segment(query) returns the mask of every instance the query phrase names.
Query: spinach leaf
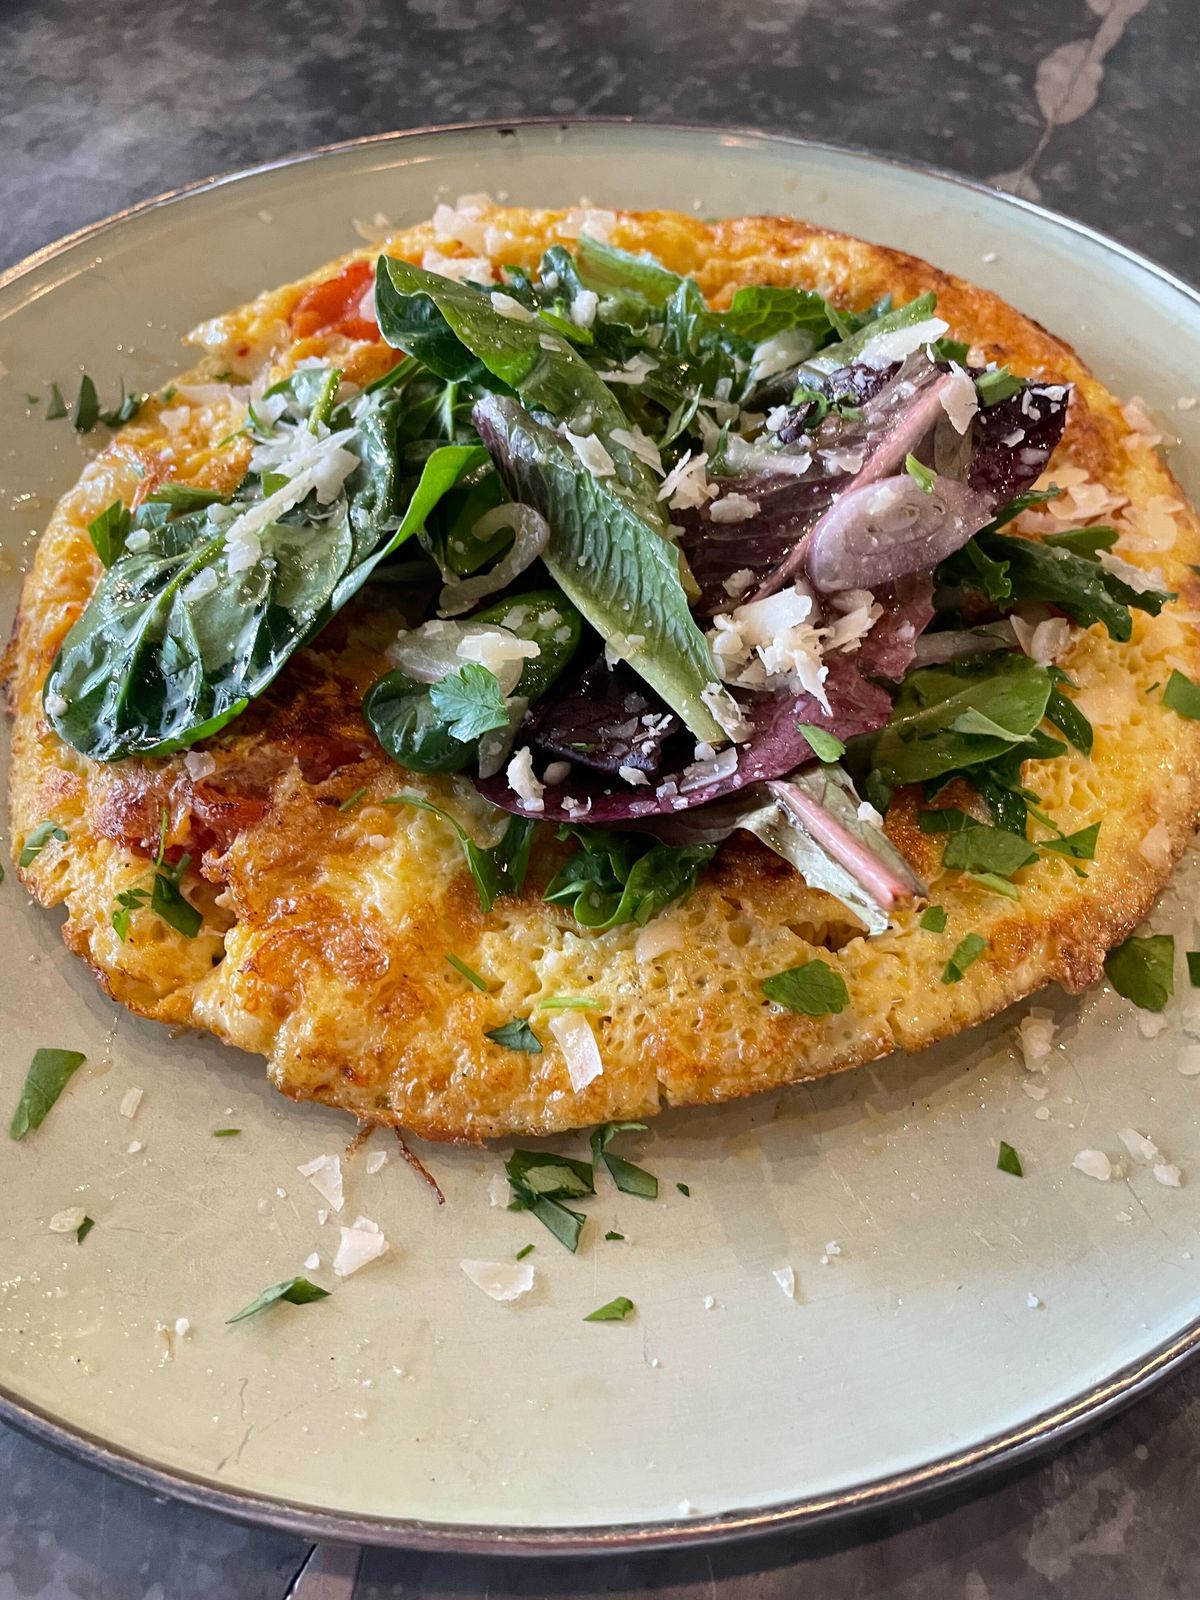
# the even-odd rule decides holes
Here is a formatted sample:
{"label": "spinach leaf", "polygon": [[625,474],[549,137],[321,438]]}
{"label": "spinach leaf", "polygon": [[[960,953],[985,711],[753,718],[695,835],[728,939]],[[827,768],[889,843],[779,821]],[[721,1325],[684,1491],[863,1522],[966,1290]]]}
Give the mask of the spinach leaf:
{"label": "spinach leaf", "polygon": [[1185,718],[1195,720],[1200,718],[1200,686],[1177,669],[1173,668],[1163,693],[1163,704]]}
{"label": "spinach leaf", "polygon": [[10,1138],[19,1141],[41,1125],[73,1074],[86,1059],[82,1052],[45,1048],[36,1050],[9,1127]]}
{"label": "spinach leaf", "polygon": [[946,666],[927,667],[910,673],[903,682],[890,720],[876,739],[871,763],[890,787],[934,778],[951,771],[974,767],[1006,752],[1028,740],[1044,717],[1052,686],[1049,674],[1027,657],[1015,654],[973,658]]}
{"label": "spinach leaf", "polygon": [[1132,936],[1107,953],[1103,969],[1116,992],[1140,1008],[1160,1013],[1174,994],[1174,966],[1175,944],[1172,935],[1154,935],[1144,937]]}
{"label": "spinach leaf", "polygon": [[1003,829],[976,822],[950,835],[943,854],[943,866],[947,869],[1007,877],[1038,860],[1037,852],[1025,839]]}
{"label": "spinach leaf", "polygon": [[499,895],[515,895],[520,893],[527,870],[535,823],[529,818],[510,817],[499,844],[489,848],[477,845],[458,821],[444,809],[414,794],[408,793],[389,797],[384,803],[391,805],[410,805],[438,816],[450,824],[458,836],[484,912],[489,912]]}
{"label": "spinach leaf", "polygon": [[570,904],[579,923],[600,932],[630,922],[643,926],[666,905],[690,892],[702,867],[712,859],[716,845],[674,846],[657,843],[648,837],[588,827],[577,829],[565,826],[558,831],[560,839],[574,835],[581,847],[552,878],[543,895],[546,902]]}
{"label": "spinach leaf", "polygon": [[561,437],[541,425],[513,401],[488,395],[475,408],[475,421],[513,498],[534,506],[550,524],[551,536],[541,558],[566,595],[616,652],[657,691],[699,739],[725,744],[727,736],[709,706],[718,677],[704,634],[693,619],[680,577],[678,553],[630,502],[584,468]]}

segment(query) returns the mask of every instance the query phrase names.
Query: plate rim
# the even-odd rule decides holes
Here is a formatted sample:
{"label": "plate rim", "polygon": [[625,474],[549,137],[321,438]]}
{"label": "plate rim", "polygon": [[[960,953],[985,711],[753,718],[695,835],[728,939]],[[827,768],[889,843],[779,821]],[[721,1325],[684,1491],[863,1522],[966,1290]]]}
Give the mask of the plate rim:
{"label": "plate rim", "polygon": [[[453,1554],[556,1558],[629,1554],[809,1530],[939,1495],[1051,1450],[1150,1392],[1200,1350],[1199,1317],[1168,1340],[1063,1403],[958,1451],[911,1469],[826,1494],[719,1514],[633,1523],[510,1528],[489,1524],[459,1524],[328,1511],[287,1499],[220,1485],[185,1471],[158,1466],[132,1449],[111,1445],[87,1430],[64,1423],[0,1385],[0,1421],[42,1444],[145,1489],[242,1522],[316,1539]],[[325,144],[250,166],[226,170],[153,195],[43,245],[0,273],[0,293],[70,250],[146,213],[223,187],[349,151],[441,135],[516,131],[601,129],[744,139],[766,145],[852,157],[937,180],[988,197],[1083,237],[1183,294],[1200,311],[1200,288],[1120,240],[1051,208],[933,164],[877,152],[866,147],[744,126],[603,115],[496,118],[385,131]]]}

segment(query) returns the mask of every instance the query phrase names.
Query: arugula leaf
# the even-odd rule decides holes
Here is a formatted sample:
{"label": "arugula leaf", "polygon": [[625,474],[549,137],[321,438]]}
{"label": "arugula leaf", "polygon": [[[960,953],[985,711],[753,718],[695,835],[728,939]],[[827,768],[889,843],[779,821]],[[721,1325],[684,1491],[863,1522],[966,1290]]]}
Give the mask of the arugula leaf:
{"label": "arugula leaf", "polygon": [[1056,485],[1050,485],[1046,490],[1031,490],[1016,496],[997,512],[988,526],[989,531],[994,531],[1012,520],[1025,510],[1062,497],[1066,491]]}
{"label": "arugula leaf", "polygon": [[826,763],[837,761],[845,754],[846,746],[842,741],[823,729],[805,723],[796,723],[797,730],[801,732],[818,760]]}
{"label": "arugula leaf", "polygon": [[542,1043],[526,1019],[522,1018],[515,1018],[508,1022],[493,1029],[485,1030],[485,1037],[504,1048],[524,1053],[535,1054],[542,1053],[543,1049]]}
{"label": "arugula leaf", "polygon": [[273,1305],[282,1302],[297,1305],[311,1303],[329,1297],[330,1292],[314,1284],[304,1276],[296,1276],[264,1289],[253,1301],[227,1320],[226,1325],[231,1325],[254,1316]]}
{"label": "arugula leaf", "polygon": [[1043,536],[1041,543],[1052,548],[1061,548],[1087,559],[1096,560],[1101,550],[1111,550],[1118,538],[1117,530],[1109,526],[1096,525]]}
{"label": "arugula leaf", "polygon": [[90,376],[85,373],[81,379],[80,386],[71,416],[72,425],[77,433],[87,433],[93,430],[100,417],[100,406],[96,386]]}
{"label": "arugula leaf", "polygon": [[586,1315],[582,1320],[589,1322],[625,1321],[635,1309],[633,1302],[625,1296],[618,1296],[609,1302]]}
{"label": "arugula leaf", "polygon": [[1022,1164],[1019,1156],[1014,1147],[1002,1139],[999,1144],[999,1150],[997,1164],[997,1169],[1014,1176],[1024,1177]]}
{"label": "arugula leaf", "polygon": [[123,553],[132,522],[131,513],[118,499],[89,524],[89,534],[96,552],[105,568],[111,567],[114,561]]}
{"label": "arugula leaf", "polygon": [[1013,599],[1049,601],[1057,605],[1082,627],[1101,622],[1112,639],[1127,643],[1132,635],[1131,607],[1156,615],[1173,595],[1156,591],[1133,589],[1097,561],[1061,546],[1002,534],[981,532],[974,541],[992,560],[1005,563]]}
{"label": "arugula leaf", "polygon": [[910,452],[905,458],[905,469],[908,474],[925,494],[932,495],[937,481],[937,473],[923,464]]}
{"label": "arugula leaf", "polygon": [[1063,733],[1073,746],[1083,754],[1090,756],[1094,741],[1094,732],[1090,721],[1072,700],[1056,687],[1051,690],[1046,711],[1046,718]]}
{"label": "arugula leaf", "polygon": [[892,788],[981,764],[1027,741],[1044,716],[1052,685],[1048,673],[1029,659],[1016,653],[974,658],[948,665],[924,668],[909,672],[902,685],[890,720],[875,740],[871,765]]}
{"label": "arugula leaf", "polygon": [[1018,888],[1010,881],[992,872],[971,872],[966,874],[968,879],[988,891],[1015,900],[1020,900],[1020,895]]}
{"label": "arugula leaf", "polygon": [[698,739],[724,745],[728,737],[707,704],[718,678],[705,637],[692,617],[680,577],[678,551],[658,534],[639,508],[584,468],[564,441],[511,401],[488,395],[475,406],[474,419],[513,498],[534,506],[550,524],[551,536],[541,558],[566,595],[611,647],[662,696]]}
{"label": "arugula leaf", "polygon": [[942,982],[946,984],[956,983],[962,980],[968,968],[982,955],[988,944],[987,939],[973,932],[968,934],[959,942],[947,963],[942,975]]}
{"label": "arugula leaf", "polygon": [[483,978],[463,960],[453,953],[445,953],[444,958],[449,965],[453,968],[476,989],[485,993],[489,990],[489,983]]}
{"label": "arugula leaf", "polygon": [[639,1122],[606,1123],[592,1133],[590,1143],[594,1166],[603,1161],[615,1185],[620,1191],[654,1200],[658,1195],[658,1180],[649,1172],[618,1156],[609,1153],[608,1145],[617,1134],[624,1132],[646,1132],[646,1124]]}
{"label": "arugula leaf", "polygon": [[76,1230],[77,1243],[81,1244],[95,1225],[94,1219],[89,1216],[85,1215]]}
{"label": "arugula leaf", "polygon": [[1025,840],[1005,830],[980,823],[974,823],[951,834],[943,854],[943,865],[946,869],[993,875],[1007,878],[1038,859],[1037,851]]}
{"label": "arugula leaf", "polygon": [[52,382],[45,416],[45,420],[56,420],[67,417],[68,409],[58,385]]}
{"label": "arugula leaf", "polygon": [[1173,668],[1163,693],[1163,704],[1181,716],[1193,720],[1200,719],[1200,686],[1177,669]]}
{"label": "arugula leaf", "polygon": [[919,925],[922,929],[936,933],[940,933],[945,930],[947,923],[947,914],[943,906],[933,905],[926,908],[919,920]]}
{"label": "arugula leaf", "polygon": [[429,691],[430,702],[434,710],[442,719],[450,736],[464,742],[477,741],[484,733],[508,726],[509,718],[506,700],[494,673],[479,663],[467,663],[459,671],[431,685]]}
{"label": "arugula leaf", "polygon": [[1094,860],[1099,830],[1101,823],[1097,822],[1072,834],[1040,841],[1039,848],[1068,856],[1080,860]]}
{"label": "arugula leaf", "polygon": [[1187,951],[1186,956],[1187,967],[1190,985],[1194,988],[1200,988],[1200,951]]}
{"label": "arugula leaf", "polygon": [[856,361],[870,341],[877,336],[915,325],[932,317],[936,307],[936,296],[931,290],[895,310],[888,310],[864,323],[840,342],[825,346],[817,355],[806,361],[801,369],[801,376],[806,368],[822,374],[829,374]]}
{"label": "arugula leaf", "polygon": [[489,848],[478,846],[458,821],[450,813],[419,796],[409,793],[402,793],[384,800],[386,805],[410,805],[438,816],[450,824],[458,836],[479,897],[481,910],[488,913],[499,895],[519,895],[527,871],[535,824],[532,819],[514,816],[509,819],[499,843]]}
{"label": "arugula leaf", "polygon": [[27,868],[34,862],[51,839],[62,843],[67,841],[68,833],[52,819],[45,819],[30,830],[26,836],[18,858],[18,865],[22,868]]}
{"label": "arugula leaf", "polygon": [[843,978],[822,960],[814,959],[762,980],[761,988],[767,999],[794,1012],[814,1016],[840,1013],[849,1003],[849,994]]}
{"label": "arugula leaf", "polygon": [[40,1126],[72,1076],[86,1058],[82,1052],[42,1047],[35,1052],[9,1127],[10,1138],[18,1141]]}
{"label": "arugula leaf", "polygon": [[668,904],[690,892],[702,867],[713,858],[715,845],[677,847],[655,842],[646,836],[586,827],[561,827],[558,837],[576,836],[581,847],[554,875],[543,894],[546,902],[571,904],[578,922],[598,932],[631,922],[643,926]]}
{"label": "arugula leaf", "polygon": [[1175,943],[1172,935],[1153,935],[1144,937],[1132,936],[1107,953],[1103,969],[1116,992],[1140,1008],[1160,1013],[1174,994],[1174,966]]}

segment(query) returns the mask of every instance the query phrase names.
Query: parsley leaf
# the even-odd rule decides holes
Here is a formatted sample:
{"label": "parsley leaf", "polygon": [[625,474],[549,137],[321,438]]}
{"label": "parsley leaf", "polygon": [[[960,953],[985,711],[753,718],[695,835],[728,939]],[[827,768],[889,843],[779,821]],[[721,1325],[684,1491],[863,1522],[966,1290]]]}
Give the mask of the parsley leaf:
{"label": "parsley leaf", "polygon": [[1109,952],[1104,961],[1104,970],[1115,991],[1139,1007],[1154,1012],[1161,1012],[1174,994],[1174,938],[1170,935],[1154,935],[1145,937],[1133,936]]}
{"label": "parsley leaf", "polygon": [[51,383],[49,397],[44,420],[57,420],[68,416],[68,408],[57,383]]}
{"label": "parsley leaf", "polygon": [[485,1037],[502,1047],[515,1051],[532,1054],[542,1053],[543,1047],[538,1037],[526,1019],[522,1018],[514,1018],[509,1022],[493,1029],[485,1030]]}
{"label": "parsley leaf", "polygon": [[654,1200],[658,1195],[658,1181],[652,1174],[620,1157],[610,1154],[607,1147],[617,1133],[646,1131],[646,1124],[639,1122],[605,1124],[592,1133],[590,1143],[594,1164],[598,1165],[602,1159],[617,1188],[623,1192]]}
{"label": "parsley leaf", "polygon": [[940,933],[945,930],[947,923],[947,914],[943,906],[937,905],[930,905],[922,914],[919,920],[919,925],[922,929],[936,933]]}
{"label": "parsley leaf", "polygon": [[1017,1177],[1024,1177],[1023,1167],[1019,1156],[1014,1147],[1002,1139],[999,1143],[999,1150],[997,1162],[997,1169]]}
{"label": "parsley leaf", "polygon": [[77,1243],[81,1244],[88,1234],[92,1230],[95,1225],[94,1219],[86,1214],[76,1230]]}
{"label": "parsley leaf", "polygon": [[127,508],[118,499],[89,524],[89,533],[94,547],[102,563],[106,568],[111,567],[124,551],[132,520],[131,515]]}
{"label": "parsley leaf", "polygon": [[839,760],[845,753],[845,744],[829,732],[809,724],[796,723],[797,730],[802,733],[818,760],[825,762],[833,762]]}
{"label": "parsley leaf", "polygon": [[352,792],[337,808],[340,813],[345,813],[355,808],[362,800],[368,792],[367,787],[363,786]]}
{"label": "parsley leaf", "polygon": [[106,411],[100,410],[98,418],[105,426],[114,429],[131,420],[138,413],[148,397],[147,393],[133,391],[126,393],[123,377],[120,381],[120,398],[116,406]]}
{"label": "parsley leaf", "polygon": [[623,1321],[635,1310],[634,1303],[625,1296],[618,1296],[609,1302],[586,1315],[582,1320],[590,1322]]}
{"label": "parsley leaf", "polygon": [[1190,985],[1194,988],[1200,988],[1200,951],[1187,951],[1186,956],[1187,967]]}
{"label": "parsley leaf", "polygon": [[330,1292],[314,1284],[304,1276],[296,1276],[266,1288],[252,1302],[226,1321],[229,1325],[245,1320],[280,1302],[298,1305],[310,1303],[329,1297]]}
{"label": "parsley leaf", "polygon": [[981,823],[975,822],[950,834],[943,855],[943,865],[946,869],[1001,876],[1007,878],[1038,859],[1037,852],[1028,841],[1004,829]]}
{"label": "parsley leaf", "polygon": [[676,1182],[676,1189],[685,1197],[690,1198],[691,1193],[689,1185],[683,1182]]}
{"label": "parsley leaf", "polygon": [[907,472],[915,481],[924,494],[932,496],[938,475],[930,468],[922,464],[911,452],[906,455],[905,466]]}
{"label": "parsley leaf", "polygon": [[1039,841],[1039,849],[1059,853],[1080,860],[1094,860],[1100,824],[1097,822],[1072,834],[1046,840]]}
{"label": "parsley leaf", "polygon": [[76,1051],[45,1048],[35,1051],[9,1130],[11,1139],[18,1141],[40,1126],[73,1074],[86,1059],[83,1053]]}
{"label": "parsley leaf", "polygon": [[18,858],[19,867],[25,868],[33,864],[51,838],[61,843],[68,840],[68,833],[51,819],[46,819],[34,827],[26,836]]}
{"label": "parsley leaf", "polygon": [[518,1261],[522,1260],[535,1250],[536,1246],[532,1243],[528,1243],[515,1253],[515,1260]]}
{"label": "parsley leaf", "polygon": [[1166,685],[1163,695],[1163,703],[1182,717],[1194,720],[1200,719],[1200,686],[1177,669],[1173,669]]}
{"label": "parsley leaf", "polygon": [[433,708],[444,720],[451,736],[463,742],[472,742],[487,732],[508,726],[509,717],[506,702],[495,674],[478,663],[467,663],[458,673],[449,675],[430,687],[429,696]]}
{"label": "parsley leaf", "polygon": [[80,386],[71,416],[72,425],[78,433],[87,433],[93,430],[100,418],[100,406],[96,386],[90,376],[85,373],[81,379]]}
{"label": "parsley leaf", "polygon": [[761,987],[767,999],[794,1012],[814,1016],[840,1013],[850,1002],[845,980],[824,961],[816,958],[763,980]]}
{"label": "parsley leaf", "polygon": [[969,933],[959,942],[947,963],[942,975],[942,982],[946,984],[956,983],[962,980],[968,968],[982,955],[988,944],[988,940],[976,933]]}
{"label": "parsley leaf", "polygon": [[623,1234],[615,1230],[609,1230],[604,1234],[605,1241],[624,1241],[625,1237]]}

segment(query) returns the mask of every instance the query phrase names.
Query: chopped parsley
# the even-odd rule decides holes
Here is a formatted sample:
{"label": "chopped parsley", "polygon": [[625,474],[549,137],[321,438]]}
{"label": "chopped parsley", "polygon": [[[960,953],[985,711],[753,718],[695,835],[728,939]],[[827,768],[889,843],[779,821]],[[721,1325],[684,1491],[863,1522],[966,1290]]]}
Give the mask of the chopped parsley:
{"label": "chopped parsley", "polygon": [[60,843],[68,841],[68,834],[58,823],[51,819],[46,819],[35,826],[26,836],[18,858],[18,863],[21,868],[27,868],[34,862],[52,838]]}
{"label": "chopped parsley", "polygon": [[488,982],[459,957],[452,953],[445,953],[445,960],[453,968],[475,988],[484,993],[488,992],[489,987]]}
{"label": "chopped parsley", "polygon": [[987,369],[974,380],[980,403],[985,408],[1011,397],[1021,390],[1021,381],[1014,377],[1005,366]]}
{"label": "chopped parsley", "polygon": [[1194,988],[1200,988],[1200,951],[1189,951],[1185,953],[1190,986]]}
{"label": "chopped parsley", "polygon": [[942,974],[942,982],[948,984],[961,982],[968,968],[982,955],[988,944],[987,938],[973,932],[966,935],[955,948]]}
{"label": "chopped parsley", "polygon": [[823,960],[814,959],[765,979],[760,987],[769,1001],[797,1013],[813,1016],[839,1013],[849,1004],[849,995],[844,979]]}
{"label": "chopped parsley", "polygon": [[822,762],[836,762],[845,754],[846,747],[843,742],[827,731],[809,724],[796,723],[797,730],[802,733],[817,759]]}
{"label": "chopped parsley", "polygon": [[615,1230],[609,1230],[604,1235],[605,1241],[624,1241],[625,1235]]}
{"label": "chopped parsley", "polygon": [[602,1010],[601,1002],[586,997],[564,996],[548,996],[538,1002],[539,1009],[546,1010]]}
{"label": "chopped parsley", "polygon": [[543,1049],[542,1043],[526,1019],[522,1018],[515,1018],[508,1022],[493,1029],[485,1030],[485,1037],[501,1047],[520,1052],[532,1054],[542,1053]]}
{"label": "chopped parsley", "polygon": [[117,893],[111,923],[122,943],[127,940],[132,912],[148,905],[153,913],[186,938],[196,938],[203,924],[203,914],[182,895],[180,883],[191,861],[190,853],[185,853],[174,866],[165,861],[169,817],[168,810],[164,807],[161,814],[159,846],[154,863],[155,870],[151,886],[134,885]]}
{"label": "chopped parsley", "polygon": [[922,464],[910,451],[905,458],[905,467],[908,474],[925,494],[932,495],[938,475],[930,468]]}
{"label": "chopped parsley", "polygon": [[676,1185],[677,1190],[684,1196],[690,1198],[691,1193],[689,1185],[683,1182],[677,1182]]}
{"label": "chopped parsley", "polygon": [[19,1141],[40,1126],[75,1072],[87,1059],[82,1052],[43,1047],[35,1052],[9,1127],[10,1138]]}
{"label": "chopped parsley", "polygon": [[1075,833],[1039,842],[1040,849],[1062,854],[1075,859],[1086,860],[1094,860],[1100,826],[1099,821]]}
{"label": "chopped parsley", "polygon": [[590,1142],[594,1165],[598,1166],[602,1160],[619,1191],[654,1200],[658,1195],[658,1181],[651,1173],[609,1152],[608,1145],[617,1134],[627,1132],[646,1132],[646,1124],[639,1122],[605,1124],[592,1133]]}
{"label": "chopped parsley", "polygon": [[508,1209],[529,1211],[573,1254],[576,1250],[587,1217],[561,1203],[565,1199],[592,1195],[595,1191],[593,1172],[589,1164],[560,1154],[544,1151],[515,1150],[504,1164],[514,1198]]}
{"label": "chopped parsley", "polygon": [[618,1296],[585,1316],[583,1320],[587,1322],[625,1321],[635,1309],[633,1301],[624,1296]]}
{"label": "chopped parsley", "polygon": [[945,930],[947,923],[947,913],[942,905],[931,905],[921,914],[919,925],[923,930],[940,933]]}
{"label": "chopped parsley", "polygon": [[274,1304],[284,1302],[294,1305],[308,1304],[329,1297],[329,1291],[314,1284],[304,1276],[296,1276],[271,1286],[264,1290],[251,1302],[227,1320],[227,1326],[253,1317]]}
{"label": "chopped parsley", "polygon": [[72,425],[76,432],[85,433],[92,431],[100,418],[100,405],[95,383],[86,372],[81,379],[80,386],[71,416]]}
{"label": "chopped parsley", "polygon": [[1174,994],[1174,938],[1170,935],[1153,935],[1144,937],[1133,936],[1108,952],[1104,962],[1104,971],[1116,992],[1140,1008],[1160,1013]]}
{"label": "chopped parsley", "polygon": [[68,409],[58,385],[52,382],[50,386],[50,392],[45,415],[45,420],[57,420],[67,417]]}
{"label": "chopped parsley", "polygon": [[241,1135],[242,1129],[234,1127],[227,1127],[214,1130],[213,1137],[220,1138],[227,1138]]}
{"label": "chopped parsley", "polygon": [[1177,669],[1173,669],[1163,692],[1163,704],[1185,718],[1193,720],[1200,720],[1200,686]]}
{"label": "chopped parsley", "polygon": [[131,513],[118,499],[89,524],[89,533],[96,552],[105,568],[110,567],[124,552],[132,521]]}
{"label": "chopped parsley", "polygon": [[76,1235],[77,1243],[81,1244],[88,1234],[92,1230],[95,1225],[94,1220],[86,1214],[76,1230]]}
{"label": "chopped parsley", "polygon": [[534,1251],[536,1247],[533,1243],[528,1243],[515,1253],[515,1261],[520,1261]]}
{"label": "chopped parsley", "polygon": [[1017,1177],[1024,1177],[1023,1168],[1019,1155],[1013,1146],[1005,1141],[1000,1140],[997,1165],[998,1170]]}

